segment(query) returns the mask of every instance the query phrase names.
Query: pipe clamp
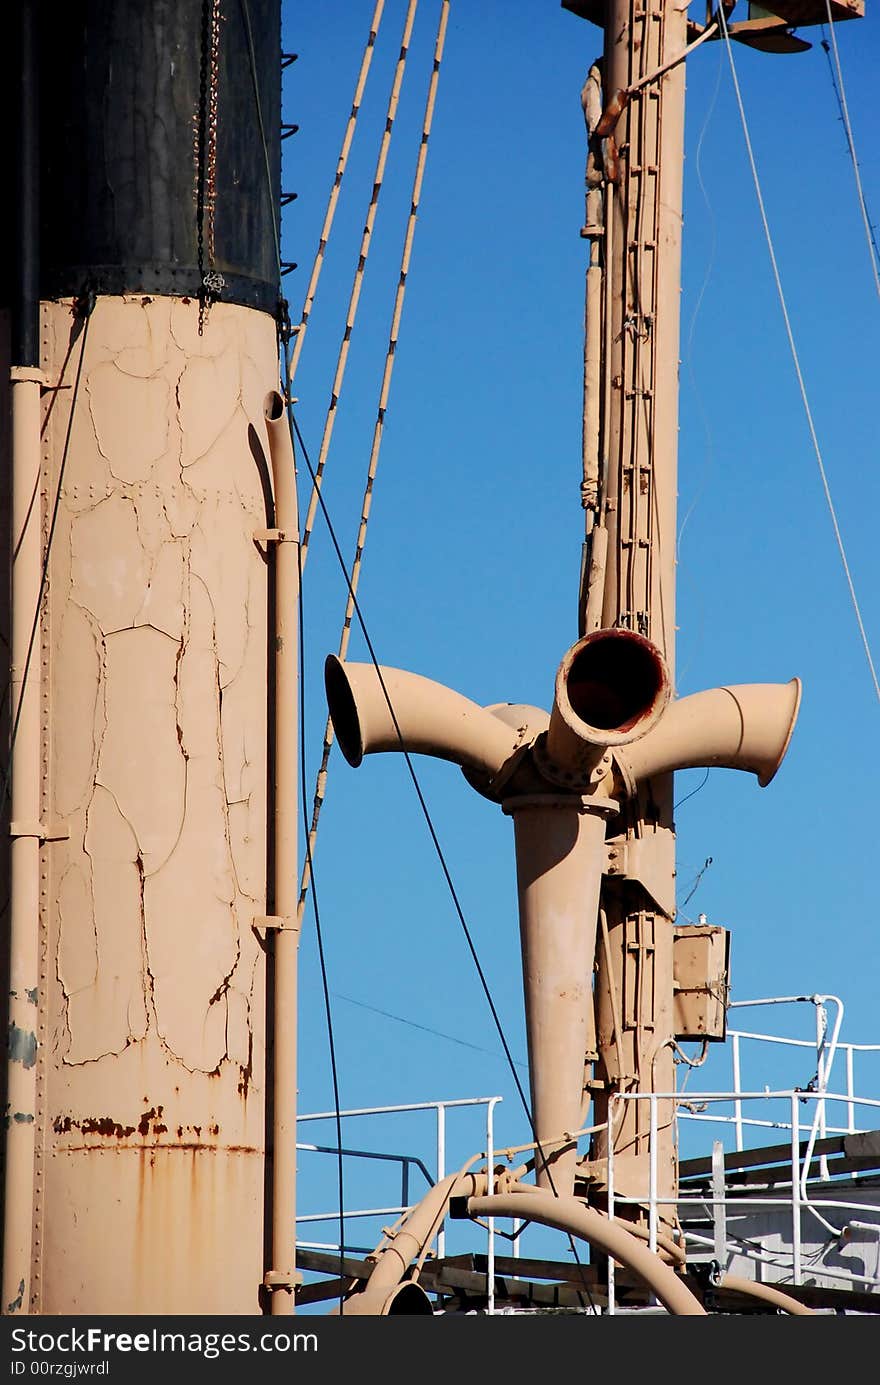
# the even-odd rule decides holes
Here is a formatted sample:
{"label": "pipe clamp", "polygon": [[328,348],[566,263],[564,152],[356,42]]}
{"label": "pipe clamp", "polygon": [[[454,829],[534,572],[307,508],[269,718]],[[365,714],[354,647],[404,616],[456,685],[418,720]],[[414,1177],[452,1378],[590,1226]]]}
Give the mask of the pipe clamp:
{"label": "pipe clamp", "polygon": [[252,926],[256,931],[275,932],[290,931],[298,934],[301,928],[300,921],[295,915],[281,916],[258,916],[253,919]]}
{"label": "pipe clamp", "polygon": [[70,836],[70,831],[68,826],[59,823],[46,825],[39,822],[13,821],[9,827],[9,835],[13,838],[36,838],[41,841],[53,841],[68,840]]}

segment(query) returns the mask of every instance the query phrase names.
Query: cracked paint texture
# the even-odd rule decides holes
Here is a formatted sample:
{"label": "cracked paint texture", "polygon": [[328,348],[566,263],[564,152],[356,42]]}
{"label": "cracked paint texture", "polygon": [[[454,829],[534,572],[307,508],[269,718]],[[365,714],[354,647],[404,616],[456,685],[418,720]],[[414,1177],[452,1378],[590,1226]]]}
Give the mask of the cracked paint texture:
{"label": "cracked paint texture", "polygon": [[[52,1022],[54,1055],[61,1069],[104,1060],[150,1037],[172,1069],[234,1076],[261,1085],[252,1068],[262,1043],[262,967],[251,921],[265,910],[266,569],[252,534],[266,523],[261,479],[248,443],[249,423],[262,435],[262,400],[277,378],[274,325],[265,315],[215,304],[203,337],[198,336],[198,307],[181,301],[100,298],[90,329],[80,397],[74,417],[50,572],[52,746],[48,785],[55,814],[70,826],[70,838],[54,851],[49,932],[58,1006]],[[68,422],[71,391],[63,391],[52,414],[49,489]],[[70,319],[64,305],[46,309],[56,369],[67,350]]]}
{"label": "cracked paint texture", "polygon": [[[230,1271],[229,1311],[254,1300],[260,1276],[264,1119],[264,957],[251,921],[265,912],[266,792],[267,567],[252,535],[266,524],[263,481],[248,440],[249,425],[264,440],[263,400],[277,382],[276,327],[265,314],[217,303],[199,337],[197,304],[180,300],[101,298],[92,317],[52,549],[48,591],[48,690],[44,774],[46,812],[70,831],[50,847],[42,924],[46,973],[44,1137],[53,1154],[47,1173],[42,1312],[76,1311],[84,1237],[111,1241],[108,1224],[88,1231],[96,1207],[112,1207],[118,1249],[90,1262],[108,1312],[139,1301],[192,1312],[192,1246],[220,1259],[231,1238],[242,1239],[241,1265]],[[73,393],[64,388],[55,401],[44,445],[44,513],[54,497]],[[57,380],[70,340],[69,305],[43,306],[44,369]],[[152,1247],[166,1278],[148,1288]],[[66,375],[72,381],[80,344],[75,343]]]}

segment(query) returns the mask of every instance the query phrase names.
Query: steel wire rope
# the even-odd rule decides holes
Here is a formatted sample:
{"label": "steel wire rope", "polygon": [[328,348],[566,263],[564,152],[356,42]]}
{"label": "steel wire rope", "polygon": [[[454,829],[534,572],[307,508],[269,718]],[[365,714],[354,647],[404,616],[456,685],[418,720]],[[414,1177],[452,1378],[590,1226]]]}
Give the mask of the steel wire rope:
{"label": "steel wire rope", "polygon": [[5,805],[12,776],[13,752],[17,736],[34,647],[40,622],[40,612],[46,588],[51,554],[60,506],[62,489],[69,453],[73,424],[77,406],[90,322],[96,303],[95,292],[90,288],[83,292],[74,304],[74,312],[82,322],[82,342],[74,380],[64,444],[59,465],[58,480],[49,524],[37,598],[21,682],[21,689],[12,722],[8,750],[8,760],[0,793],[0,805]]}
{"label": "steel wire rope", "polygon": [[[338,992],[334,992],[335,997],[350,1004],[422,1032],[483,1054],[497,1058],[504,1056],[497,1052],[428,1026],[373,1005]],[[518,1060],[514,1060],[519,1067],[526,1068],[527,1064]]]}
{"label": "steel wire rope", "polygon": [[[46,388],[51,397],[40,425],[40,440],[44,436],[61,391],[76,338],[72,333],[59,371],[56,383]],[[38,499],[40,478],[36,476],[32,494],[18,536],[13,533],[12,562],[15,562],[35,505]],[[0,717],[2,717],[11,686],[11,677],[7,677],[0,702]],[[0,633],[0,643],[9,650],[9,641],[4,634]]]}
{"label": "steel wire rope", "polygon": [[[300,542],[302,568],[306,564],[309,544],[333,433],[339,400],[344,380],[351,339],[356,321],[365,271],[393,132],[418,0],[408,0],[399,54],[390,91],[385,123],[380,143],[367,212],[348,304],[344,329],[338,352],[335,372],[321,439],[312,488]],[[288,369],[288,397],[290,393],[290,377]]]}
{"label": "steel wire rope", "polygon": [[[345,1210],[343,1145],[341,1119],[341,1101],[335,1038],[323,933],[320,917],[317,884],[314,873],[310,841],[306,836],[306,855],[312,886],[312,905],[327,1028],[337,1143],[337,1184],[339,1199],[339,1275],[340,1283],[339,1302],[340,1314],[344,1313]],[[308,809],[305,786],[307,775],[305,744],[306,730],[304,685],[305,653],[301,549],[297,543],[298,575],[298,589],[297,594],[300,679],[299,711],[300,733],[299,737],[301,800],[304,816]]]}
{"label": "steel wire rope", "polygon": [[685,351],[685,361],[692,392],[703,427],[705,441],[701,471],[696,487],[684,516],[679,525],[676,540],[676,563],[679,576],[684,575],[698,602],[699,625],[693,646],[681,670],[676,668],[676,687],[683,685],[687,673],[705,641],[706,609],[702,588],[691,579],[686,567],[681,564],[681,546],[686,527],[705,493],[714,464],[714,440],[706,406],[695,375],[693,349],[696,326],[715,265],[717,246],[717,224],[703,176],[702,159],[704,141],[714,112],[721,86],[722,60],[719,50],[715,85],[698,139],[695,158],[695,173],[709,219],[709,252],[706,260],[703,278],[689,322]]}
{"label": "steel wire rope", "polygon": [[279,296],[281,282],[282,266],[278,210],[275,203],[272,178],[259,84],[251,21],[248,0],[239,0],[239,6],[245,28],[248,50],[249,65],[265,169],[267,194],[269,201],[279,283]]}
{"label": "steel wire rope", "polygon": [[[840,61],[830,0],[826,0],[826,10],[835,64],[832,68],[827,42],[823,39],[822,46],[828,58],[832,81],[845,130],[846,138],[853,169],[859,206],[865,230],[875,289],[880,298],[880,272],[878,268],[879,253],[873,227],[868,214],[846,97],[845,85]],[[837,76],[836,83],[834,72],[835,67]]]}
{"label": "steel wire rope", "polygon": [[365,87],[371,64],[383,12],[384,0],[377,0],[355,88],[351,110],[337,161],[334,178],[298,325],[293,330],[295,339],[292,352],[289,377],[291,382],[295,376],[316,294],[327,245],[334,220],[342,182],[345,173]]}
{"label": "steel wire rope", "polygon": [[737,75],[730,36],[723,7],[719,10],[737,104],[763,228],[767,243],[771,266],[805,414],[836,542],[876,697],[880,703],[880,685],[854,584],[810,406],[783,287],[767,215],[741,91]]}
{"label": "steel wire rope", "polygon": [[[313,889],[312,899],[330,1057],[337,1143],[337,1184],[339,1192],[340,1226],[340,1312],[343,1312],[343,1294],[345,1245],[344,1240],[344,1180],[340,1093],[333,1020],[326,960],[314,872],[311,868]],[[250,70],[263,153],[267,192],[271,212],[280,295],[282,268],[278,210],[275,205],[270,165],[248,0],[240,0],[240,7],[247,35]],[[301,792],[304,797],[306,776],[304,731],[305,727],[303,686],[304,644],[303,632],[304,620],[302,585],[302,560],[301,545],[297,543],[298,588],[297,594],[300,677],[300,768]],[[286,399],[290,399],[288,339],[283,338],[285,353]],[[306,839],[306,854],[310,857],[310,844]],[[296,1241],[296,1229],[293,1225],[294,1246]],[[307,805],[303,796],[303,808],[307,812]]]}
{"label": "steel wire rope", "polygon": [[[409,753],[403,748],[403,754],[508,1062],[517,1090],[554,1195],[559,1196],[549,1166],[538,1141],[534,1121],[514,1064],[514,1062]],[[283,340],[288,420],[293,434],[297,435],[312,482],[312,501],[310,502],[310,511],[320,506],[335,552],[347,584],[353,608],[367,643],[391,716],[403,747],[403,738],[352,586],[323,495],[316,470],[312,466],[298,423],[292,410],[289,341]],[[274,206],[271,192],[271,177],[264,125],[261,112],[261,102],[252,41],[249,44],[252,76],[269,187],[270,203]],[[304,542],[306,541],[306,532],[299,546],[300,590],[297,596],[302,607],[302,572],[305,558]],[[326,1005],[328,1007],[328,1030],[332,1032],[329,1013],[329,990],[325,980],[323,945],[319,943]],[[567,1233],[575,1263],[581,1264],[573,1235]],[[582,1282],[592,1310],[596,1310],[589,1284],[585,1280]],[[241,0],[250,37],[250,21],[247,0]],[[276,247],[278,252],[279,277],[280,277],[280,244],[276,233]],[[339,1122],[340,1102],[335,1091],[337,1122]],[[302,619],[300,619],[300,640],[302,649]],[[306,845],[307,858],[311,855],[308,840]],[[410,10],[415,11],[415,0],[411,0]],[[341,1134],[337,1129],[341,1157]],[[344,1248],[341,1245],[340,1260],[342,1261]],[[316,931],[320,932],[316,913]],[[312,870],[313,893],[315,888]],[[448,5],[448,0],[444,0],[444,6]]]}
{"label": "steel wire rope", "polygon": [[[354,558],[338,650],[339,660],[344,660],[348,651],[353,613],[353,596],[357,591],[365,546],[373,492],[383,435],[407,281],[420,201],[429,140],[431,132],[449,11],[449,0],[443,0],[435,43],[433,63],[426,102],[398,280],[369,459]],[[316,778],[309,836],[310,850],[314,852],[322,806],[326,793],[327,772],[334,736],[333,722],[328,715],[325,727],[321,763]],[[308,857],[303,868],[297,916],[302,917],[308,891],[310,867]]]}
{"label": "steel wire rope", "polygon": [[[350,595],[355,613],[385,700],[411,781],[448,889],[497,1032],[521,1103],[553,1195],[559,1197],[548,1161],[538,1137],[532,1114],[483,968],[417,774],[403,736],[357,597],[352,589],[350,576],[321,489],[316,489],[315,494],[330,537],[332,546]],[[291,402],[288,396],[287,407],[289,423],[300,448],[314,486],[315,472]],[[566,1232],[576,1263],[581,1265],[573,1235]],[[584,1277],[583,1285],[591,1307],[596,1308],[589,1285]]]}

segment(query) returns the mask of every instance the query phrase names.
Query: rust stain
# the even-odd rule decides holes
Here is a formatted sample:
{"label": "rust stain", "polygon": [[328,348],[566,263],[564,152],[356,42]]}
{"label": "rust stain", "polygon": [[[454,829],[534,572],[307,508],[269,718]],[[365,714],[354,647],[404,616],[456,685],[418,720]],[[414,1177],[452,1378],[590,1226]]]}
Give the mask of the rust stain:
{"label": "rust stain", "polygon": [[[147,1136],[150,1132],[150,1122],[160,1120],[163,1114],[164,1108],[160,1105],[144,1112],[137,1126],[138,1133],[142,1136]],[[159,1133],[157,1128],[154,1124],[153,1133]],[[163,1125],[161,1130],[166,1131],[167,1127]]]}
{"label": "rust stain", "polygon": [[84,1135],[95,1134],[105,1137],[112,1137],[118,1139],[125,1139],[134,1133],[135,1126],[124,1126],[109,1116],[76,1118],[69,1116],[57,1116],[53,1122],[53,1129],[56,1134],[67,1134],[72,1130],[78,1130]]}
{"label": "rust stain", "polygon": [[[84,1135],[93,1135],[120,1140],[128,1139],[137,1132],[142,1138],[150,1135],[157,1136],[167,1133],[168,1127],[162,1119],[164,1109],[161,1104],[144,1112],[137,1125],[124,1124],[109,1116],[93,1116],[78,1118],[68,1115],[55,1117],[53,1121],[53,1130],[57,1135],[67,1135],[73,1130],[78,1130]],[[182,1135],[184,1127],[178,1127],[178,1134]]]}
{"label": "rust stain", "polygon": [[[149,1166],[154,1168],[157,1155],[164,1154],[203,1152],[218,1155],[263,1155],[263,1150],[256,1146],[238,1144],[234,1145],[219,1145],[196,1141],[184,1141],[148,1146],[137,1145],[107,1146],[88,1144],[65,1146],[60,1152],[65,1154],[85,1152],[103,1154],[136,1154],[149,1157]],[[145,1160],[141,1160],[141,1167],[145,1167]]]}

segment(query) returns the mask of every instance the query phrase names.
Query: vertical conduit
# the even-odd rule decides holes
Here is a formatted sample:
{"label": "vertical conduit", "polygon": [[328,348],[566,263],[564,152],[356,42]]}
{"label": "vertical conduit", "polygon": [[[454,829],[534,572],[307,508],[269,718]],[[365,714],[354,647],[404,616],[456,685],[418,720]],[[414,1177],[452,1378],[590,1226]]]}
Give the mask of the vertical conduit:
{"label": "vertical conduit", "polygon": [[40,426],[40,373],[30,367],[12,367],[12,385],[13,537],[11,673],[12,710],[11,785],[11,855],[10,954],[7,1078],[7,1109],[2,1310],[6,1314],[28,1311],[32,1242],[36,1113],[36,1067],[39,961],[40,819],[41,797],[40,758],[40,669],[31,652],[39,643],[31,638],[39,609],[41,585]]}
{"label": "vertical conduit", "polygon": [[274,767],[274,875],[272,897],[274,901],[273,1142],[271,1228],[272,1267],[266,1276],[273,1316],[294,1313],[295,1259],[297,1084],[297,988],[299,923],[297,918],[298,744],[298,611],[299,555],[298,512],[293,451],[283,399],[272,391],[265,404],[275,504],[274,582],[275,594]]}

